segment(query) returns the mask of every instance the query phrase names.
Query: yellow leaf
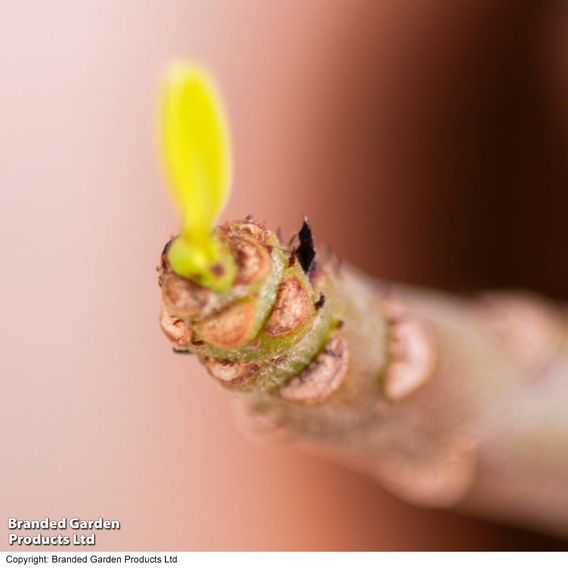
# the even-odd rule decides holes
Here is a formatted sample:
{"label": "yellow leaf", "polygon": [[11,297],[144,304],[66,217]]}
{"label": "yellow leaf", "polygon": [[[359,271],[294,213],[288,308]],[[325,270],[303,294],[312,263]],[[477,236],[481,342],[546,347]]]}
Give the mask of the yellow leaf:
{"label": "yellow leaf", "polygon": [[193,279],[204,285],[220,290],[228,288],[232,282],[235,270],[232,258],[212,236],[212,229],[228,197],[231,173],[228,129],[220,98],[212,80],[205,70],[195,65],[178,63],[172,67],[166,79],[163,98],[162,136],[165,165],[176,204],[181,213],[182,223],[180,234],[170,248],[169,260],[174,272]]}

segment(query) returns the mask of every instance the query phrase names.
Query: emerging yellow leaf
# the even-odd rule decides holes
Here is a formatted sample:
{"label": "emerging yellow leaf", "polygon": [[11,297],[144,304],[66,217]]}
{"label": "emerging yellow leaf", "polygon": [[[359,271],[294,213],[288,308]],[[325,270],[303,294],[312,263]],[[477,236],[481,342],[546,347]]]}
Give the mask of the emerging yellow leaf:
{"label": "emerging yellow leaf", "polygon": [[212,235],[212,229],[228,197],[230,184],[231,170],[228,130],[220,98],[212,81],[204,69],[196,66],[178,63],[171,68],[164,84],[162,134],[165,165],[175,201],[181,213],[182,223],[180,234],[172,244],[168,256],[172,268],[176,273],[219,291],[229,289],[235,274],[235,266],[232,257]]}

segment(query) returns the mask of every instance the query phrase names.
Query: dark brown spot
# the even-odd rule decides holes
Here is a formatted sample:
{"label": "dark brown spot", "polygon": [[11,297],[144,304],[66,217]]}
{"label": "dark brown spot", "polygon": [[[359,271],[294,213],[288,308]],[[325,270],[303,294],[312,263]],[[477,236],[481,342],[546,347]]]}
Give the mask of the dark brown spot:
{"label": "dark brown spot", "polygon": [[290,255],[288,263],[288,267],[292,267],[296,265],[297,259],[296,250],[294,247],[290,253]]}
{"label": "dark brown spot", "polygon": [[321,293],[320,294],[319,299],[316,301],[314,305],[317,310],[321,309],[325,304],[326,299],[325,294]]}
{"label": "dark brown spot", "polygon": [[191,352],[186,349],[173,347],[172,350],[175,354],[189,355],[193,354]]}
{"label": "dark brown spot", "polygon": [[225,268],[222,264],[218,263],[216,263],[212,265],[211,264],[210,269],[211,273],[218,278],[222,277],[225,273]]}

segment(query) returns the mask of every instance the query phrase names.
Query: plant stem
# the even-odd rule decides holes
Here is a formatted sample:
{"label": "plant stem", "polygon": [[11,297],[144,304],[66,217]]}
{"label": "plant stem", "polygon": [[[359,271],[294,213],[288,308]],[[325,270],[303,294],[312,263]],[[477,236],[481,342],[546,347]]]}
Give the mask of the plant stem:
{"label": "plant stem", "polygon": [[[384,486],[407,501],[423,506],[452,507],[568,536],[568,377],[567,318],[556,304],[529,293],[494,294],[468,299],[378,282],[330,257],[303,265],[297,261],[297,242],[285,247],[263,224],[249,220],[224,225],[220,233],[236,251],[243,240],[255,251],[260,246],[266,253],[235,255],[239,275],[251,270],[251,257],[263,276],[242,284],[223,297],[172,274],[164,259],[159,273],[162,287],[162,328],[177,347],[196,353],[212,376],[233,394],[242,427],[258,440],[292,443],[376,477]],[[218,339],[225,334],[229,338],[224,345]],[[204,321],[215,331],[212,338]]]}

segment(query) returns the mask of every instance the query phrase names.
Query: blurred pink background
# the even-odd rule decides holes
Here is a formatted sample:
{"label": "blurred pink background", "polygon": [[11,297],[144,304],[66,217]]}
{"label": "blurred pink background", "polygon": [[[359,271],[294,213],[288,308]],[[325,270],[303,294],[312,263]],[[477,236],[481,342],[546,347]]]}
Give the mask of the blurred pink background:
{"label": "blurred pink background", "polygon": [[[164,242],[178,227],[159,167],[155,126],[158,79],[171,58],[190,57],[207,64],[219,80],[231,118],[235,168],[234,190],[225,218],[253,213],[290,233],[309,212],[318,237],[376,276],[456,289],[518,283],[565,295],[568,273],[560,247],[565,240],[559,188],[565,188],[566,78],[566,16],[552,3],[540,12],[525,2],[376,1],[208,2],[157,1],[25,2],[0,2],[0,269],[1,372],[0,387],[0,549],[7,550],[7,517],[34,518],[69,516],[119,518],[122,530],[98,533],[100,550],[355,549],[454,549],[563,548],[565,543],[443,512],[417,510],[384,493],[373,481],[289,449],[253,446],[236,429],[228,400],[192,358],[173,355],[157,324],[159,295],[154,268]],[[536,243],[526,234],[529,222],[541,223]],[[518,190],[514,197],[494,189],[504,186]],[[519,153],[517,140],[531,143]]]}

